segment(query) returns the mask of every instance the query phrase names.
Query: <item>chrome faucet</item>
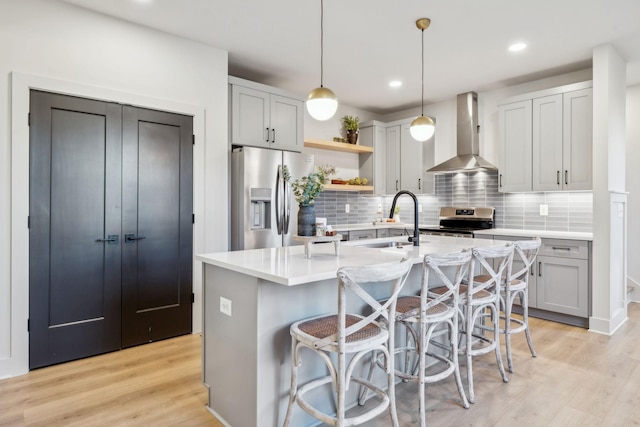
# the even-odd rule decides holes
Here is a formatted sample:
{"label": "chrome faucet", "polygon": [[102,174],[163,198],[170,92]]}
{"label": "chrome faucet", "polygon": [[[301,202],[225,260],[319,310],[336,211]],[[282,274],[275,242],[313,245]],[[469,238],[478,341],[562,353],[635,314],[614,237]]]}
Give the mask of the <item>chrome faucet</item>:
{"label": "chrome faucet", "polygon": [[394,197],[390,211],[389,218],[393,218],[394,213],[398,197],[404,194],[411,196],[414,202],[414,230],[413,237],[409,236],[409,242],[413,242],[413,246],[419,246],[419,240],[418,213],[418,201],[416,197],[412,192],[405,190],[400,190]]}

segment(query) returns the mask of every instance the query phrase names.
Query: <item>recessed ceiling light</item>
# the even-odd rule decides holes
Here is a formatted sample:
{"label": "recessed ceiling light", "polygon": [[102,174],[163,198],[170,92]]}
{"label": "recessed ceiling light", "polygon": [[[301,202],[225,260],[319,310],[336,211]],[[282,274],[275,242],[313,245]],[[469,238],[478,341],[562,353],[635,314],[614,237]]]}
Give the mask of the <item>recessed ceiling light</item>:
{"label": "recessed ceiling light", "polygon": [[401,87],[402,86],[402,82],[398,80],[394,80],[390,82],[389,81],[389,86],[393,88]]}
{"label": "recessed ceiling light", "polygon": [[508,50],[511,52],[516,52],[524,50],[527,46],[526,43],[518,42],[520,43],[515,43],[509,46]]}

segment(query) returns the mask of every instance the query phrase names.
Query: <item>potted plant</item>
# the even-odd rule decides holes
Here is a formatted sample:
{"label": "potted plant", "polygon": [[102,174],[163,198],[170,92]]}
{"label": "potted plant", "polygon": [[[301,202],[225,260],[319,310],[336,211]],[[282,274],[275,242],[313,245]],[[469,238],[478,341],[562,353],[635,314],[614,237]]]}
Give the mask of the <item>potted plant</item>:
{"label": "potted plant", "polygon": [[[303,236],[315,236],[316,232],[315,227],[316,222],[314,201],[323,190],[327,176],[335,172],[335,167],[327,165],[317,167],[316,170],[307,175],[293,181],[292,185],[292,189],[295,199],[299,206],[298,215],[298,235]],[[288,181],[289,177],[288,171],[285,171],[285,180]]]}
{"label": "potted plant", "polygon": [[359,116],[352,116],[346,115],[341,118],[346,134],[347,139],[350,144],[355,144],[357,143],[359,124]]}

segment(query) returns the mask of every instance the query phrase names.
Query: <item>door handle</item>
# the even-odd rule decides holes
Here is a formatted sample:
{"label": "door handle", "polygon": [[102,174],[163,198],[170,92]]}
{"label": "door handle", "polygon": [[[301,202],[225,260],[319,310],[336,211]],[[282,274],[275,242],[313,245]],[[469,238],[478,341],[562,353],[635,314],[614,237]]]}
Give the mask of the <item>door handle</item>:
{"label": "door handle", "polygon": [[568,185],[568,170],[565,170],[565,185]]}
{"label": "door handle", "polygon": [[398,191],[398,183],[399,183],[397,179],[396,181],[396,191]]}
{"label": "door handle", "polygon": [[502,174],[500,174],[499,177],[499,187],[502,187]]}
{"label": "door handle", "polygon": [[558,169],[557,174],[557,184],[559,187],[560,183],[560,172]]}
{"label": "door handle", "polygon": [[538,276],[541,277],[542,277],[542,271],[541,262],[538,262]]}
{"label": "door handle", "polygon": [[265,128],[266,138],[266,142],[269,142],[269,128],[267,128],[269,127]]}
{"label": "door handle", "polygon": [[147,237],[143,236],[138,236],[135,234],[125,234],[125,243],[130,243],[139,240],[145,239]]}
{"label": "door handle", "polygon": [[117,244],[119,241],[119,235],[109,235],[105,238],[100,239],[96,239],[96,242],[98,242],[110,244]]}
{"label": "door handle", "polygon": [[419,177],[418,182],[418,189],[421,190],[421,180]]}
{"label": "door handle", "polygon": [[275,139],[276,133],[275,129],[272,129],[272,138],[271,142],[274,143],[275,143]]}

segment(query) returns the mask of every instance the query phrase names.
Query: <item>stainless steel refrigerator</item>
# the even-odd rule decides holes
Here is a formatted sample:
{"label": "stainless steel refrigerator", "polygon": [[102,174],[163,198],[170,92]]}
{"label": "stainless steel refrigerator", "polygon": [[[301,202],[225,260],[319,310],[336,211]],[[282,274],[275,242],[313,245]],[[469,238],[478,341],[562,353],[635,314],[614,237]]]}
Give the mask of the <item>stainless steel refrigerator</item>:
{"label": "stainless steel refrigerator", "polygon": [[[291,184],[294,180],[312,172],[314,168],[314,157],[300,153],[251,147],[237,147],[232,151],[231,164],[231,250],[238,250],[288,246],[299,244],[292,239],[297,233],[297,220],[298,206],[292,194]],[[290,182],[285,182],[283,174],[285,166],[290,173]]]}

